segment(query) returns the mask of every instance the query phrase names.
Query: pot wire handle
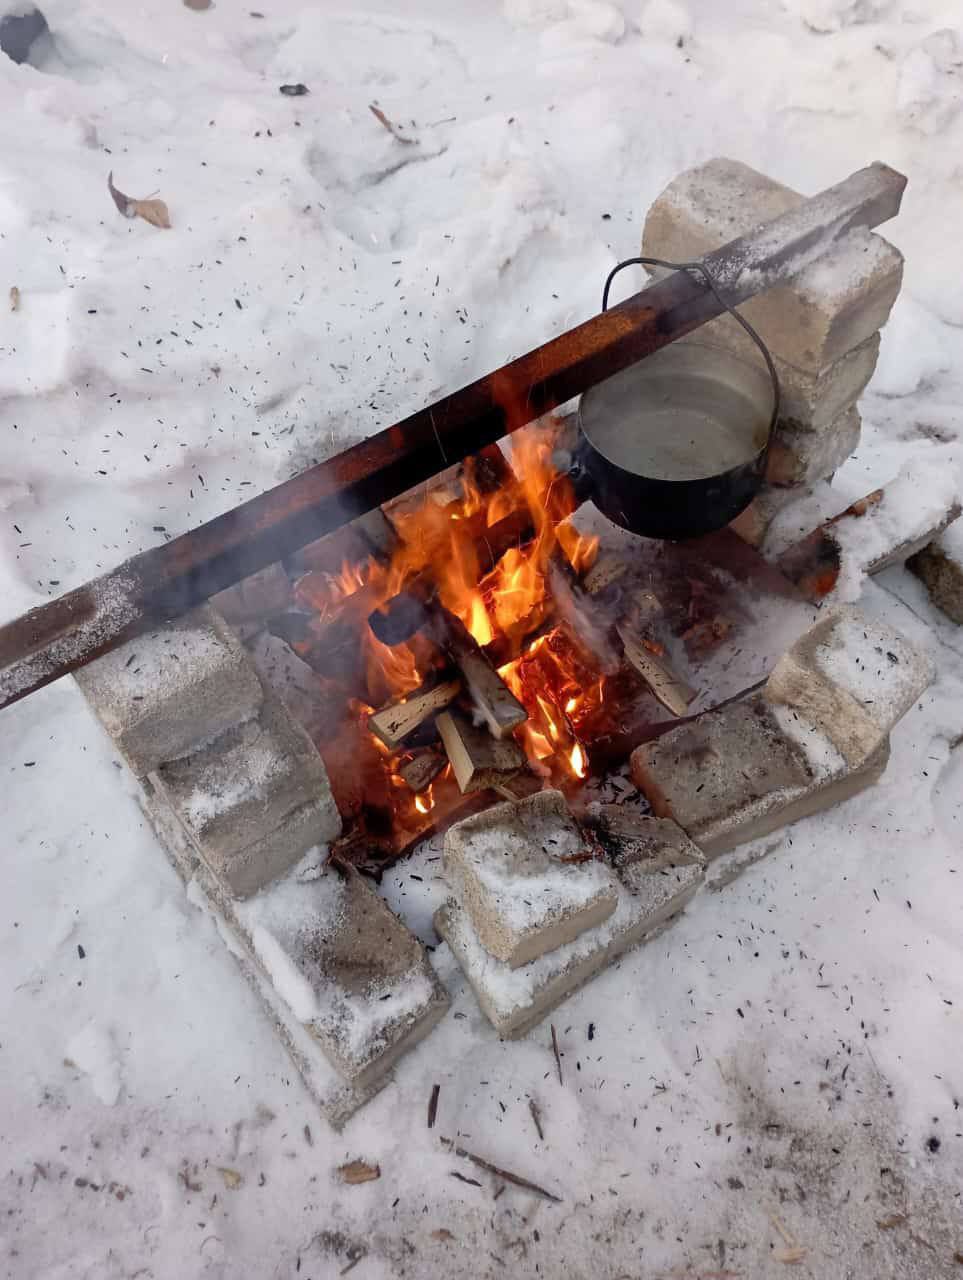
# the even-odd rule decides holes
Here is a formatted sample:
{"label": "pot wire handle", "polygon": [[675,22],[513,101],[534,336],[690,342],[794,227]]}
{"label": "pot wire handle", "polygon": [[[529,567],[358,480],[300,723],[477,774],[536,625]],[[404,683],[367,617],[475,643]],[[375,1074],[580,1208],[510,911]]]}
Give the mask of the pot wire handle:
{"label": "pot wire handle", "polygon": [[712,275],[702,262],[673,262],[657,258],[640,256],[628,258],[616,264],[607,275],[602,294],[602,313],[608,310],[610,288],[615,277],[623,268],[632,265],[655,266],[677,271],[683,270],[698,274],[719,303],[741,326],[760,350],[771,378],[773,390],[773,407],[770,420],[767,447],[778,421],[781,401],[781,387],[773,359],[764,341],[755,329],[722,295]]}

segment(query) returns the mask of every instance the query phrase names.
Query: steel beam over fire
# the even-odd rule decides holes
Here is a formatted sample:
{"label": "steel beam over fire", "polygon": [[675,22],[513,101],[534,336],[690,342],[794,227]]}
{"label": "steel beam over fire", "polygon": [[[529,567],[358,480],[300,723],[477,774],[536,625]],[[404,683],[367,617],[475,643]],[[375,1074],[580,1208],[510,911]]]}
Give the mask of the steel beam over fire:
{"label": "steel beam over fire", "polygon": [[[134,556],[114,570],[0,628],[0,707],[6,706],[146,630],[180,614],[214,594],[431,477],[721,314],[721,306],[710,290],[687,272],[676,273],[383,431],[172,541]],[[854,228],[873,227],[897,215],[906,179],[878,162],[869,166],[762,227],[713,252],[703,260],[733,305],[791,279]]]}

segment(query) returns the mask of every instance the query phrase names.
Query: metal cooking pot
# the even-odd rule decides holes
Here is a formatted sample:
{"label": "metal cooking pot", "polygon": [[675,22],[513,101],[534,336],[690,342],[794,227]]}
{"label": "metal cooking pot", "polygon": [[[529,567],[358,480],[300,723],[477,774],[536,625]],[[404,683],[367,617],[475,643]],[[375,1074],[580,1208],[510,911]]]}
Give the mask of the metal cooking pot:
{"label": "metal cooking pot", "polygon": [[581,395],[578,416],[579,434],[571,476],[579,492],[591,498],[607,517],[633,534],[675,540],[700,536],[724,527],[748,505],[763,482],[770,439],[779,411],[779,384],[772,358],[758,334],[722,299],[702,263],[674,264],[652,259],[629,259],[614,269],[606,283],[602,309],[606,309],[609,286],[617,270],[634,262],[698,271],[718,298],[760,347],[766,366],[766,372],[724,349],[689,341],[674,342]]}

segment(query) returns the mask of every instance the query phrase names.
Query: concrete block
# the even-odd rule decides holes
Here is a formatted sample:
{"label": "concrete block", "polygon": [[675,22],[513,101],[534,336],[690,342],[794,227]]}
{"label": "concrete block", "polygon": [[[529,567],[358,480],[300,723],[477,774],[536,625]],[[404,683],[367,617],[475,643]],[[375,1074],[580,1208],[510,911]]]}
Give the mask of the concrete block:
{"label": "concrete block", "polygon": [[632,776],[658,816],[674,819],[709,858],[847,799],[879,778],[888,760],[888,740],[858,769],[851,769],[829,739],[785,709],[771,707],[762,696],[758,695],[705,714],[636,749],[631,758]]}
{"label": "concrete block", "polygon": [[290,875],[255,897],[233,905],[234,918],[264,972],[296,1018],[318,1043],[339,1073],[357,1089],[368,1089],[386,1075],[401,1055],[429,1033],[449,1007],[449,1000],[420,943],[356,871],[325,868],[318,877],[302,881]]}
{"label": "concrete block", "polygon": [[764,692],[767,703],[787,708],[799,718],[823,732],[851,768],[863,767],[888,739],[889,733],[934,678],[933,665],[894,630],[849,606],[829,611],[781,658],[768,679]]}
{"label": "concrete block", "polygon": [[952,525],[939,537],[920,550],[907,561],[907,566],[925,585],[933,603],[954,622],[963,625],[963,524],[958,523]]}
{"label": "concrete block", "polygon": [[211,598],[211,604],[231,626],[263,626],[269,617],[291,607],[293,596],[291,583],[281,564],[274,563]]}
{"label": "concrete block", "polygon": [[254,668],[236,636],[212,608],[204,605],[181,618],[133,640],[75,672],[75,678],[90,705],[137,777],[145,776],[164,762],[180,758],[207,740],[255,716],[262,702],[262,689]]}
{"label": "concrete block", "polygon": [[787,487],[813,483],[831,476],[858,447],[861,433],[861,419],[857,409],[851,408],[829,427],[821,432],[805,431],[780,424],[771,443],[766,472],[767,483],[779,487]]}
{"label": "concrete block", "polygon": [[631,947],[651,937],[685,906],[702,881],[706,867],[699,851],[682,837],[675,825],[644,818],[652,827],[633,853],[627,850],[617,871],[619,890],[617,907],[608,919],[568,943],[516,969],[494,957],[479,940],[466,913],[456,902],[448,902],[435,916],[436,930],[448,943],[475,992],[483,1012],[502,1038],[518,1038],[549,1013],[566,997]]}
{"label": "concrete block", "polygon": [[236,960],[240,971],[257,996],[314,1102],[330,1125],[337,1131],[389,1081],[390,1074],[375,1076],[359,1085],[346,1081],[334,1068],[318,1042],[305,1025],[299,1022],[270,979],[256,961],[249,937],[239,928],[234,911],[235,903],[200,860],[194,847],[177,817],[161,795],[145,780],[140,804],[177,872],[188,886],[188,898],[199,908],[212,916],[228,949]]}
{"label": "concrete block", "polygon": [[444,874],[481,943],[494,956],[514,969],[570,941],[612,914],[618,902],[618,882],[613,872],[593,857],[570,813],[563,795],[557,791],[543,791],[523,800],[495,806],[454,825],[444,837]]}
{"label": "concrete block", "polygon": [[268,695],[257,718],[224,733],[196,753],[163,765],[150,776],[150,782],[172,807],[206,864],[236,896],[251,894],[290,867],[309,847],[335,839],[342,826],[321,757],[305,732],[297,725],[277,698]]}
{"label": "concrete block", "polygon": [[[741,306],[741,313],[753,324],[776,356],[803,373],[817,374],[871,338],[884,325],[901,286],[902,255],[880,237],[864,229],[856,229],[785,286],[773,289]],[[696,259],[802,203],[803,196],[739,162],[719,157],[680,175],[657,197],[646,218],[642,244],[642,254],[677,261]],[[723,317],[700,330],[704,341],[742,344],[746,336],[731,317]]]}
{"label": "concrete block", "polygon": [[[854,407],[875,371],[880,347],[880,334],[876,332],[858,346],[818,372],[807,372],[776,358],[776,366],[780,381],[781,398],[780,421],[786,427],[816,433],[832,428],[837,419]],[[746,343],[745,355],[762,363],[761,355],[740,328]]]}

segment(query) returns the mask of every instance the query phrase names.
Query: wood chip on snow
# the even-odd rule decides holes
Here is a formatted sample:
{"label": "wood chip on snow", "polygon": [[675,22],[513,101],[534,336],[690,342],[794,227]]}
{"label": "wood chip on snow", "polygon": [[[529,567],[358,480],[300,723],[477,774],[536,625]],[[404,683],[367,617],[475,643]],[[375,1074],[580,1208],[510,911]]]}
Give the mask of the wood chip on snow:
{"label": "wood chip on snow", "polygon": [[357,1185],[379,1179],[381,1174],[380,1165],[371,1165],[361,1160],[354,1160],[339,1167],[338,1172],[342,1181],[349,1185]]}

